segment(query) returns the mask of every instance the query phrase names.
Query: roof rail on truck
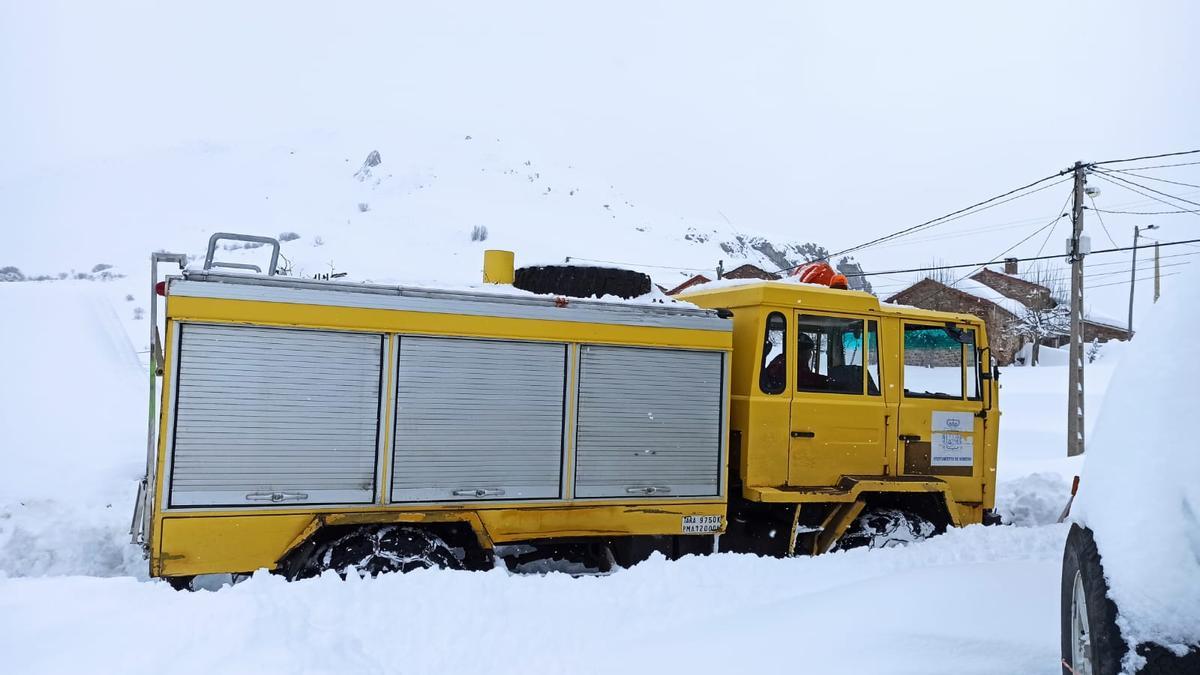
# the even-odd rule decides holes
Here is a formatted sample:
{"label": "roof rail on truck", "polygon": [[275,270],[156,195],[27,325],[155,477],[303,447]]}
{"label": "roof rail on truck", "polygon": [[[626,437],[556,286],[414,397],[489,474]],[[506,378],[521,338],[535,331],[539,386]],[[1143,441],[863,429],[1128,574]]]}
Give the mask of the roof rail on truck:
{"label": "roof rail on truck", "polygon": [[273,246],[267,276],[274,276],[277,271],[277,264],[280,252],[280,244],[278,240],[271,237],[222,232],[216,232],[210,238],[204,264],[204,269],[209,270],[216,267],[251,270],[258,273],[262,273],[262,269],[256,265],[245,263],[214,261],[214,257],[218,241],[225,240],[239,241]]}

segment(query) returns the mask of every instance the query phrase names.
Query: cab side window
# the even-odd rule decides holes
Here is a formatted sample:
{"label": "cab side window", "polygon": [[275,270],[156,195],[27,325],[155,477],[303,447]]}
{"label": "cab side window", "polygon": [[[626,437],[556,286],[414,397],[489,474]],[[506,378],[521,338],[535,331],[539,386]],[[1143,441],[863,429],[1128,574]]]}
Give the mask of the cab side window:
{"label": "cab side window", "polygon": [[877,322],[871,319],[868,323],[868,336],[866,353],[867,357],[867,394],[878,397],[881,393],[879,385],[880,381],[880,369]]}
{"label": "cab side window", "polygon": [[961,400],[964,396],[964,358],[966,345],[959,338],[963,331],[956,332],[943,326],[918,325],[906,324],[904,328],[904,395],[911,398],[932,398]]}
{"label": "cab side window", "polygon": [[[797,340],[797,369],[796,382],[797,392],[823,392],[860,395],[864,393],[864,364],[872,364],[878,378],[877,344],[873,344],[870,333],[864,336],[865,321],[857,319],[811,315],[799,315],[796,326]],[[877,385],[872,393],[878,394]]]}
{"label": "cab side window", "polygon": [[778,312],[773,312],[768,315],[765,328],[763,348],[763,359],[760,374],[760,389],[766,394],[780,394],[786,389],[787,383],[786,353],[787,327],[787,322],[783,314]]}
{"label": "cab side window", "polygon": [[982,394],[979,375],[980,367],[976,342],[975,331],[968,329],[963,332],[970,338],[969,343],[964,340],[963,347],[966,359],[966,373],[965,371],[967,397],[971,400],[982,400]]}

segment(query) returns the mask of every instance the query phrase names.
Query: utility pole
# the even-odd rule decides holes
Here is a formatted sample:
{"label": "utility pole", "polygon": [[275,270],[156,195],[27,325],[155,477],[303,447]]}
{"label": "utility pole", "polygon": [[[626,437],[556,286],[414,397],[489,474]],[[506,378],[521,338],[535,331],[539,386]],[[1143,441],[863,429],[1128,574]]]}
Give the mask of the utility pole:
{"label": "utility pole", "polygon": [[1160,297],[1160,249],[1159,244],[1157,241],[1154,245],[1154,291],[1153,302],[1157,302]]}
{"label": "utility pole", "polygon": [[[1135,295],[1137,253],[1138,241],[1141,229],[1148,230],[1157,229],[1156,225],[1152,224],[1141,228],[1134,226],[1134,232],[1132,254],[1131,274],[1130,291],[1127,324],[1127,330],[1132,336],[1133,330],[1133,314]],[[1156,290],[1158,286],[1157,271],[1157,254],[1156,257]],[[1157,301],[1157,291],[1155,298]]]}
{"label": "utility pole", "polygon": [[1074,180],[1072,217],[1072,235],[1068,245],[1068,258],[1072,265],[1071,282],[1068,417],[1068,433],[1067,456],[1076,456],[1084,453],[1084,367],[1085,357],[1083,341],[1083,260],[1085,253],[1080,246],[1083,229],[1083,204],[1087,167],[1079,161],[1073,166]]}

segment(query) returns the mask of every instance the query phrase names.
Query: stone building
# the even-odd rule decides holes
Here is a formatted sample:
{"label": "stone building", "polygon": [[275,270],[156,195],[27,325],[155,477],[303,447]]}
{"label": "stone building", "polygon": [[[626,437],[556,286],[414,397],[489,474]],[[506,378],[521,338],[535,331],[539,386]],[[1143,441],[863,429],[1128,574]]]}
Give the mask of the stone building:
{"label": "stone building", "polygon": [[[953,287],[930,278],[926,278],[887,298],[888,302],[941,311],[968,313],[983,319],[986,323],[994,356],[1001,365],[1011,364],[1023,347],[1035,339],[1021,327],[1021,319],[1032,311],[1052,309],[1067,301],[1055,297],[1051,289],[1018,276],[1014,261],[1009,261],[1005,273],[986,268],[958,282]],[[1130,339],[1131,333],[1124,327],[1095,313],[1087,312],[1084,321],[1083,332],[1085,342]],[[1069,342],[1069,335],[1064,331],[1041,337],[1039,344],[1058,348]]]}
{"label": "stone building", "polygon": [[[749,279],[776,280],[781,279],[779,275],[764,270],[752,264],[744,264],[721,274],[721,279]],[[697,274],[670,290],[662,289],[666,295],[674,295],[694,286],[710,282],[713,279],[701,274]]]}

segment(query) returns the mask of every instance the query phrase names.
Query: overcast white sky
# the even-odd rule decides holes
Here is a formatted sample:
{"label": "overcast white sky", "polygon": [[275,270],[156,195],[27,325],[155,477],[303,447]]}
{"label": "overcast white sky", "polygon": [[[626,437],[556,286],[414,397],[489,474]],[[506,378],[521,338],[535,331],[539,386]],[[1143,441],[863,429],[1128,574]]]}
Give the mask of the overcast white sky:
{"label": "overcast white sky", "polygon": [[[1072,162],[1200,148],[1200,6],[1193,2],[669,3],[622,2],[579,3],[268,3],[30,2],[0,1],[0,180],[91,158],[134,155],[199,141],[281,140],[320,132],[391,123],[442,130],[454,125],[513,138],[576,162],[679,214],[730,220],[787,238],[814,239],[836,250],[946,212],[1064,168]],[[958,236],[862,253],[873,269],[990,258],[1026,233],[1019,227],[977,236]],[[970,234],[970,228],[1052,217],[1066,194],[1065,185],[938,231]],[[1200,233],[1200,218],[1185,214],[1161,219],[1163,240]],[[1119,243],[1127,244],[1135,217],[1111,216],[1107,221]],[[1109,206],[1141,199],[1101,183]],[[1183,169],[1174,178],[1200,184],[1200,172]],[[1104,309],[1119,314],[1115,298]]]}

